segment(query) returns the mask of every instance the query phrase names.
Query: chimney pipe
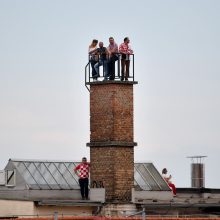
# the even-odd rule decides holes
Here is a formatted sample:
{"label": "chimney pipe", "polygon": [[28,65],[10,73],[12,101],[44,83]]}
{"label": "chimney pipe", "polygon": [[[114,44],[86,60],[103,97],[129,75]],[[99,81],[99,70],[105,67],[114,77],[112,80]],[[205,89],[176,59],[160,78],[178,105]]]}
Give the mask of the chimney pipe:
{"label": "chimney pipe", "polygon": [[191,165],[191,187],[194,188],[204,188],[205,186],[205,167],[204,163],[202,163],[203,158],[208,157],[206,156],[190,156],[186,158],[190,158],[192,162]]}

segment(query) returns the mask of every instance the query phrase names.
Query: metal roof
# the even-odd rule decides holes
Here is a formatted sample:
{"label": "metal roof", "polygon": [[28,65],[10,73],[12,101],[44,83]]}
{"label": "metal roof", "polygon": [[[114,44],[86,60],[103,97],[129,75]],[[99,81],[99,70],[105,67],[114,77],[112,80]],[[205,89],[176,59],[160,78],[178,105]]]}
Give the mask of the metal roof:
{"label": "metal roof", "polygon": [[152,163],[135,163],[134,166],[134,185],[135,185],[137,189],[138,186],[140,190],[144,190],[163,191],[170,191],[170,189],[166,182]]}
{"label": "metal roof", "polygon": [[[72,170],[81,162],[63,161],[50,161],[46,160],[42,161],[38,160],[20,160],[10,159],[8,164],[13,164],[14,167],[24,180],[29,189],[39,189],[56,190],[66,189],[64,190],[73,189],[79,189],[78,176]],[[167,184],[152,163],[135,163],[134,168],[134,184],[136,189],[142,190],[171,191]]]}
{"label": "metal roof", "polygon": [[13,163],[16,169],[21,175],[30,189],[46,189],[50,190],[57,189],[77,189],[79,188],[78,179],[77,175],[73,172],[73,169],[80,163],[78,162],[70,162],[48,161],[38,161],[32,160],[34,161],[26,160],[12,160],[9,162]]}

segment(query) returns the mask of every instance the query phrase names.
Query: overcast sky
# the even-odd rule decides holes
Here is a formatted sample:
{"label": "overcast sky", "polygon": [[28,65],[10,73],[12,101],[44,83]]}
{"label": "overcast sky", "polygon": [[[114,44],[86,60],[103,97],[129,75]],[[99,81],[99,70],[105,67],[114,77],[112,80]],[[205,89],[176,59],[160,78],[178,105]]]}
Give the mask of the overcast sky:
{"label": "overcast sky", "polygon": [[134,140],[139,143],[135,150],[135,162],[142,162],[152,161],[159,171],[164,167],[168,168],[177,187],[190,187],[190,161],[187,156],[203,155],[208,156],[205,160],[205,167],[206,187],[220,188],[220,173],[218,169],[220,162],[220,33],[220,0],[160,0],[118,1],[54,0],[0,0],[0,145],[1,149],[0,158],[0,169],[4,169],[9,158],[29,159],[68,160],[80,160],[83,155],[89,157],[89,148],[85,147],[89,139],[90,130],[89,121],[89,93],[84,85],[84,68],[87,62],[87,49],[93,38],[97,39],[107,45],[109,36],[113,36],[118,44],[122,43],[124,37],[129,36],[135,55],[135,73],[138,84],[134,86]]}

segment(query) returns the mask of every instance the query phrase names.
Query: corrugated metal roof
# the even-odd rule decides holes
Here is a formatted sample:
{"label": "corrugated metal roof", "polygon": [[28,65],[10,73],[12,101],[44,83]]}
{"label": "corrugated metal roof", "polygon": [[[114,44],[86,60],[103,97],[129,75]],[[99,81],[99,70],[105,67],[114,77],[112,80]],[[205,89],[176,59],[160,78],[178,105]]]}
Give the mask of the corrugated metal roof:
{"label": "corrugated metal roof", "polygon": [[[62,161],[53,161],[27,160],[20,160],[10,159],[9,162],[13,164],[16,169],[24,179],[29,189],[44,189],[51,190],[58,189],[56,190],[67,189],[79,189],[78,176],[72,171],[80,162]],[[148,190],[165,191],[170,190],[167,184],[152,163],[135,163],[134,168],[134,184],[136,189],[143,190]]]}

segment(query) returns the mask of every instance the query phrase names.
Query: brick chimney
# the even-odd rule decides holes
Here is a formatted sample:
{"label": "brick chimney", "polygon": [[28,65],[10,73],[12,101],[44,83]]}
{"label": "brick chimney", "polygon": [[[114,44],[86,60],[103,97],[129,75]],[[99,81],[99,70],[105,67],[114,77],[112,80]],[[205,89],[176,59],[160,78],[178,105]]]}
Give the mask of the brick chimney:
{"label": "brick chimney", "polygon": [[97,182],[102,181],[106,191],[106,201],[131,201],[131,190],[134,184],[134,147],[138,144],[134,142],[133,127],[133,85],[138,83],[133,81],[127,81],[123,82],[119,81],[106,81],[104,82],[94,82],[90,83],[90,143],[86,143],[90,148],[91,172],[91,182],[95,181]]}

